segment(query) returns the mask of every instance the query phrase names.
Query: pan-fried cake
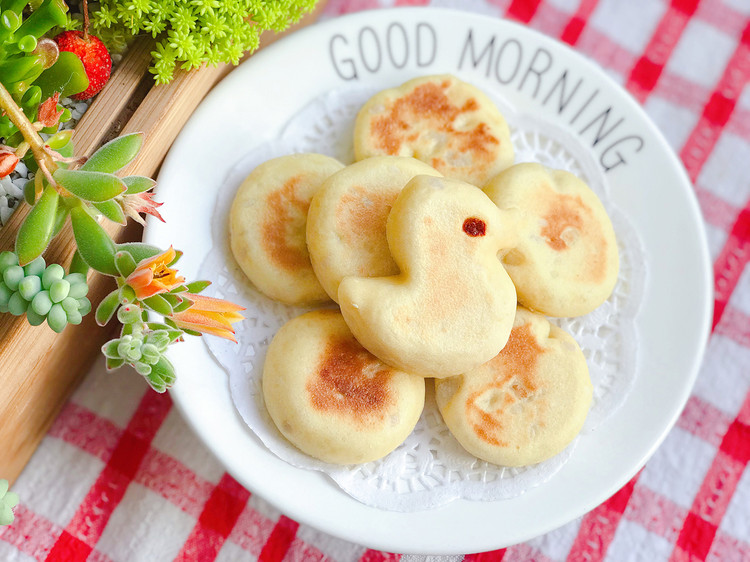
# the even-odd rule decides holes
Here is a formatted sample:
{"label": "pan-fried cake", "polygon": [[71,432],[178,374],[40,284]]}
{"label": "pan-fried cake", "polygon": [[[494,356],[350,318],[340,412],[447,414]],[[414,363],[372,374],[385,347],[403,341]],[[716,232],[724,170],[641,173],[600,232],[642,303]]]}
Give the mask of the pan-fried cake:
{"label": "pan-fried cake", "polygon": [[414,157],[428,164],[446,176],[481,186],[492,177],[513,163],[514,152],[507,123],[493,102],[477,88],[450,75],[439,75],[413,79],[399,87],[382,91],[367,101],[358,114],[355,125],[354,136],[355,155],[358,160],[377,155],[386,155]]}
{"label": "pan-fried cake", "polygon": [[263,371],[263,394],[268,412],[279,430],[291,443],[304,452],[326,462],[341,464],[364,463],[383,457],[404,441],[416,424],[424,407],[425,383],[423,378],[397,370],[383,363],[362,347],[351,333],[339,312],[335,310],[318,310],[299,316],[283,326],[274,337],[269,347]]}
{"label": "pan-fried cake", "polygon": [[461,181],[429,176],[417,176],[406,185],[396,200],[387,221],[387,236],[392,255],[400,270],[397,276],[369,278],[345,277],[340,284],[338,295],[342,313],[351,330],[364,347],[390,365],[429,377],[445,377],[460,374],[494,357],[505,345],[511,329],[516,308],[516,296],[513,284],[497,258],[498,251],[513,244],[515,236],[503,214],[480,189]]}
{"label": "pan-fried cake", "polygon": [[439,408],[449,430],[470,454],[492,463],[505,466],[525,466],[543,461],[562,451],[581,430],[590,406],[593,391],[585,358],[579,346],[567,332],[553,325],[543,316],[519,307],[508,343],[496,357],[479,367],[459,376],[436,381],[436,397]]}
{"label": "pan-fried cake", "polygon": [[386,224],[389,212],[396,198],[407,182],[417,175],[440,175],[437,171],[422,162],[412,158],[385,156],[379,156],[366,159],[355,163],[334,174],[326,180],[313,198],[308,214],[307,227],[307,241],[313,268],[322,286],[333,300],[337,301],[338,285],[344,277],[352,275],[367,277],[385,276],[398,273],[398,268],[391,256],[386,236]]}
{"label": "pan-fried cake", "polygon": [[581,179],[566,171],[549,169],[538,163],[522,163],[507,169],[491,180],[484,190],[500,209],[517,212],[519,242],[517,246],[500,257],[516,287],[519,303],[531,309],[553,317],[571,317],[587,314],[603,303],[612,293],[618,277],[619,259],[617,244],[611,221],[599,198]]}
{"label": "pan-fried cake", "polygon": [[306,220],[311,199],[326,178],[345,166],[331,157],[318,154],[295,154],[272,159],[256,167],[240,186],[232,205],[230,217],[230,235],[232,252],[239,265],[253,284],[265,295],[288,304],[303,305],[325,302],[329,298],[318,281],[312,268],[306,243]]}

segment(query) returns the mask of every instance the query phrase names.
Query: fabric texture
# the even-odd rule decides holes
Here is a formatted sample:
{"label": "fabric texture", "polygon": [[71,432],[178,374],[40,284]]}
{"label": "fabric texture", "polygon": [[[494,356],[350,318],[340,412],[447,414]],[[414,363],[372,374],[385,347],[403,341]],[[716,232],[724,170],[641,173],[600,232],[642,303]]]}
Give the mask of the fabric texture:
{"label": "fabric texture", "polygon": [[750,561],[750,239],[750,0],[433,0],[329,0],[323,16],[328,18],[359,10],[399,5],[445,5],[516,20],[566,43],[599,64],[643,105],[686,166],[704,215],[715,277],[715,308],[711,338],[697,384],[675,427],[641,472],[611,498],[581,518],[532,541],[489,553],[444,558],[384,553],[342,541],[291,520],[257,496],[240,487],[190,431],[167,396],[150,392],[140,377],[126,371],[107,376],[100,360],[59,416],[13,489],[22,497],[13,526],[0,528],[0,560],[11,562],[38,560],[73,562],[192,560],[205,561],[263,560],[404,561],[597,560]]}

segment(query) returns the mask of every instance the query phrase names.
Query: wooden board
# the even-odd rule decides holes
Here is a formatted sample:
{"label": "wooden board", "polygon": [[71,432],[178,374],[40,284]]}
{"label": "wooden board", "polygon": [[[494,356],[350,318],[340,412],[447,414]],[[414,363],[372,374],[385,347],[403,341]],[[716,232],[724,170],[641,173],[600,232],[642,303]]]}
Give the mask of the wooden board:
{"label": "wooden board", "polygon": [[[32,327],[22,318],[3,313],[0,317],[0,463],[0,477],[14,482],[65,402],[99,354],[101,345],[115,335],[116,323],[104,329],[96,326],[90,313],[79,326],[69,326],[59,335],[46,326]],[[97,97],[76,127],[74,140],[78,154],[89,154],[104,142],[122,132],[142,131],[146,134],[143,149],[125,173],[154,176],[173,141],[195,108],[212,87],[232,69],[230,64],[188,72],[178,72],[171,84],[155,86],[147,72],[153,43],[147,38],[139,38],[131,46],[105,88]],[[44,254],[48,262],[69,263],[73,250],[72,231],[69,224],[53,242]],[[17,230],[31,208],[23,204],[0,231],[0,249],[12,248]],[[113,279],[100,275],[90,275],[90,296],[94,309],[101,298],[114,288]],[[125,228],[105,220],[105,228],[118,241],[139,239],[141,231],[134,222]],[[282,36],[316,20],[325,2],[319,2],[316,10],[287,32],[278,35],[264,34],[260,41],[262,47]],[[139,376],[124,369],[120,376]]]}

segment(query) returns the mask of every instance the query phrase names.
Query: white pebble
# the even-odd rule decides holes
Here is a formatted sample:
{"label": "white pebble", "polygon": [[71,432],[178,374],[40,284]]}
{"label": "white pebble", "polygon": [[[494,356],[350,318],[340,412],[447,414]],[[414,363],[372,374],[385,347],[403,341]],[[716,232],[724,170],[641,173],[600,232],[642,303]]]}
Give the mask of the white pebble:
{"label": "white pebble", "polygon": [[13,211],[13,209],[9,207],[7,197],[3,195],[4,196],[0,196],[0,225],[4,225],[7,221],[11,215]]}
{"label": "white pebble", "polygon": [[7,187],[6,192],[9,196],[14,198],[19,199],[23,198],[23,189],[25,185],[28,180],[24,178],[19,178],[9,183]]}

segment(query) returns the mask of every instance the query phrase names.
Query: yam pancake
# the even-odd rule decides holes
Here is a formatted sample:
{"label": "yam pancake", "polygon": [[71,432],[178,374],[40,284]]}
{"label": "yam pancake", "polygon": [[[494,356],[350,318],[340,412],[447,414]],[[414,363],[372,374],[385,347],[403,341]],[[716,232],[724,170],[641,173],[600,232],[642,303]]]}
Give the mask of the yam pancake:
{"label": "yam pancake", "polygon": [[321,284],[331,298],[336,302],[340,280],[350,275],[366,277],[398,274],[398,268],[391,256],[386,237],[386,221],[392,205],[398,195],[407,182],[417,175],[440,175],[437,171],[422,162],[412,158],[381,156],[366,159],[355,163],[334,174],[326,180],[313,198],[308,214],[307,225],[307,242],[313,268]]}
{"label": "yam pancake", "polygon": [[384,364],[361,346],[350,332],[340,313],[334,310],[318,310],[300,316],[290,321],[279,330],[269,346],[263,372],[263,394],[268,412],[279,430],[290,442],[302,451],[325,462],[340,464],[364,463],[383,457],[404,441],[414,428],[423,410],[425,393],[424,379],[395,369]]}
{"label": "yam pancake", "polygon": [[543,461],[562,451],[581,430],[590,406],[593,391],[585,358],[579,346],[567,332],[551,324],[543,316],[519,307],[509,341],[503,350],[492,360],[459,376],[436,381],[436,399],[446,425],[462,446],[472,455],[495,464],[507,466],[525,466]]}
{"label": "yam pancake", "polygon": [[446,176],[481,186],[492,177],[513,163],[514,152],[507,123],[493,102],[477,88],[450,75],[419,77],[398,87],[382,91],[368,100],[357,115],[354,132],[354,147],[357,160],[378,155],[408,156],[422,160]]}
{"label": "yam pancake", "polygon": [[387,238],[392,255],[400,270],[398,275],[378,278],[345,277],[340,284],[338,296],[343,316],[358,341],[367,349],[386,363],[407,371],[430,377],[446,377],[463,373],[494,357],[504,346],[510,333],[516,308],[516,296],[513,284],[497,258],[498,252],[513,245],[515,241],[513,229],[508,229],[503,214],[480,189],[460,181],[428,176],[417,176],[407,184],[395,201],[387,222]]}
{"label": "yam pancake", "polygon": [[232,252],[240,267],[257,289],[269,297],[291,305],[305,305],[326,302],[329,298],[318,281],[312,268],[306,243],[306,219],[311,199],[326,178],[345,166],[331,157],[318,154],[297,154],[272,159],[256,167],[241,185],[232,204],[230,216],[230,236]]}
{"label": "yam pancake", "polygon": [[612,224],[603,205],[597,196],[581,179],[566,171],[549,169],[537,163],[522,163],[509,168],[491,180],[484,190],[500,209],[517,211],[519,244],[500,258],[516,287],[519,303],[531,309],[553,317],[571,317],[587,314],[606,301],[613,291],[619,273],[619,258],[617,244]]}

